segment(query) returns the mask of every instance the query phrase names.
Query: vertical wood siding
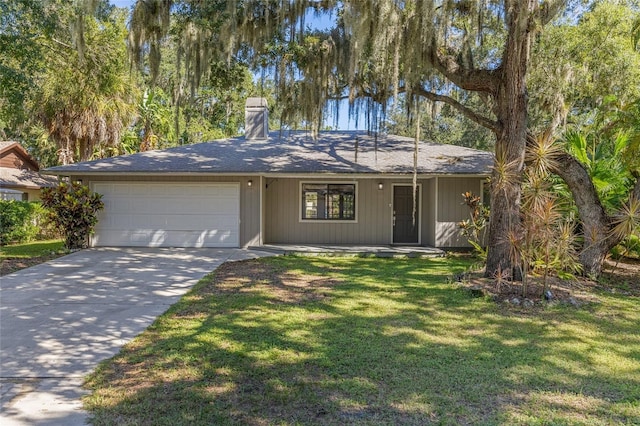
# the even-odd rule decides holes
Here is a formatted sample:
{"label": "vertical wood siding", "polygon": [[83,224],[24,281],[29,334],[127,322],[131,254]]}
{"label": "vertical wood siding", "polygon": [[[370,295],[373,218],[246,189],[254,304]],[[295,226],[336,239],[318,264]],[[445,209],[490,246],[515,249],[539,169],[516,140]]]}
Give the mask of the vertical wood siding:
{"label": "vertical wood siding", "polygon": [[[344,180],[318,179],[267,179],[268,187],[265,192],[265,230],[264,235],[265,243],[299,244],[362,244],[383,245],[392,244],[392,208],[393,184],[402,184],[411,185],[411,180],[405,179],[384,180],[370,179],[357,180],[356,211],[357,221],[348,223],[322,222],[306,222],[300,220],[302,204],[300,182],[328,183],[345,181]],[[434,179],[419,180],[422,187],[422,202],[421,209],[422,233],[421,238],[422,244],[432,244],[435,239],[435,226],[433,222],[435,218],[435,186]],[[378,189],[378,182],[383,182],[383,190]]]}
{"label": "vertical wood siding", "polygon": [[437,205],[436,200],[436,178],[432,178],[422,181],[423,195],[422,216],[423,220],[422,227],[422,245],[435,246],[436,242],[435,236],[436,208]]}
{"label": "vertical wood siding", "polygon": [[[373,179],[353,181],[324,179],[274,179],[268,178],[265,194],[265,243],[302,244],[391,244],[391,209],[389,205],[391,201],[392,187],[390,183],[385,182],[382,190],[378,190],[378,181]],[[356,222],[309,222],[300,220],[302,206],[300,181],[304,182],[323,183],[341,182],[346,183],[356,183]]]}
{"label": "vertical wood siding", "polygon": [[468,208],[463,202],[462,194],[468,191],[477,195],[481,195],[481,178],[449,177],[440,177],[438,180],[438,203],[436,223],[436,238],[435,245],[438,247],[468,247],[470,246],[465,238],[460,235],[459,222],[469,218],[470,213]]}
{"label": "vertical wood siding", "polygon": [[[350,181],[343,179],[322,179],[262,178],[262,189],[260,177],[224,176],[127,176],[117,177],[73,176],[72,180],[82,179],[85,184],[102,181],[195,182],[240,182],[240,245],[244,247],[261,244],[260,226],[262,214],[263,230],[262,243],[303,244],[392,244],[392,189],[394,183],[411,184],[411,179],[395,179],[391,180],[363,179]],[[469,217],[468,208],[462,204],[462,193],[470,191],[480,195],[482,178],[441,177],[418,180],[422,186],[421,225],[421,244],[439,247],[468,247],[466,239],[460,237],[458,222]],[[302,208],[300,181],[305,182],[326,183],[339,182],[356,183],[356,222],[307,222],[299,220]],[[383,182],[383,190],[378,189],[378,182]],[[249,188],[247,183],[251,178],[253,185]],[[262,212],[260,197],[262,191]]]}

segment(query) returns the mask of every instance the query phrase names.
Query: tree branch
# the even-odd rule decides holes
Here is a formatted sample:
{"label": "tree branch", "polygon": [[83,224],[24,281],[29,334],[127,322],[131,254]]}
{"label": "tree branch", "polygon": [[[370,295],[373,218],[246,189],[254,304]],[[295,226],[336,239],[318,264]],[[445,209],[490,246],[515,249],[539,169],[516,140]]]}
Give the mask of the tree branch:
{"label": "tree branch", "polygon": [[[500,130],[500,126],[498,122],[482,115],[477,113],[449,96],[438,94],[426,90],[422,87],[419,86],[413,89],[413,93],[435,102],[440,102],[445,103],[451,106],[466,117],[483,127],[484,127],[496,133]],[[365,90],[360,89],[355,97],[369,97],[379,102],[382,102],[376,95]],[[348,95],[342,96],[330,96],[326,99],[333,100],[340,100],[349,99]],[[398,87],[398,93],[406,93],[408,89],[404,86]]]}
{"label": "tree branch", "polygon": [[501,69],[499,66],[496,70],[480,69],[468,69],[456,60],[453,56],[440,53],[440,52],[434,41],[430,49],[430,60],[433,66],[448,79],[460,88],[471,91],[479,92],[483,92],[495,94],[497,90]]}
{"label": "tree branch", "polygon": [[538,20],[543,27],[558,15],[557,14],[566,6],[567,0],[554,0],[545,2],[538,8],[537,12],[531,17]]}
{"label": "tree branch", "polygon": [[591,210],[594,216],[598,216],[598,220],[607,216],[598,196],[589,174],[583,165],[576,159],[568,153],[562,153],[557,158],[557,166],[552,171],[563,179],[573,194],[574,200],[579,208],[581,205],[590,206],[594,206]]}
{"label": "tree branch", "polygon": [[[413,93],[424,97],[432,101],[445,103],[453,107],[466,117],[478,124],[496,133],[500,130],[500,126],[498,122],[481,115],[452,98],[448,96],[438,94],[428,91],[421,87],[413,89]],[[399,88],[399,92],[406,92],[406,88]]]}

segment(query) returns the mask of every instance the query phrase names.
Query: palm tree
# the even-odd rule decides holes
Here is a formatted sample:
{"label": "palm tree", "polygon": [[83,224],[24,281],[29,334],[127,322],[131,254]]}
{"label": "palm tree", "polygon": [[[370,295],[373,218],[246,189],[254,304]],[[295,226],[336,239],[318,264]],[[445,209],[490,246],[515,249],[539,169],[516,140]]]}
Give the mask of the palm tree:
{"label": "palm tree", "polygon": [[[57,145],[59,162],[63,164],[90,159],[97,148],[103,146],[116,146],[120,141],[122,133],[131,120],[134,110],[132,103],[135,91],[127,66],[125,14],[115,10],[106,20],[93,16],[84,16],[84,47],[82,51],[73,46],[71,34],[62,32],[42,39],[48,49],[45,72],[40,76],[42,91],[34,106],[34,112],[45,127],[48,137]],[[61,19],[73,20],[73,10],[59,10]]]}

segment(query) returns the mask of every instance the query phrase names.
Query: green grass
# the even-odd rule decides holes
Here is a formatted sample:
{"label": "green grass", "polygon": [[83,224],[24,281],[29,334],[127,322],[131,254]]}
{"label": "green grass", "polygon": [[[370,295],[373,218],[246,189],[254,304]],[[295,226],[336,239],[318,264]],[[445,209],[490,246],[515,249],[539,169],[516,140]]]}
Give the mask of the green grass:
{"label": "green grass", "polygon": [[399,424],[594,425],[640,424],[640,302],[638,298],[606,293],[596,295],[601,302],[578,309],[558,304],[532,314],[505,310],[489,300],[474,298],[465,290],[449,282],[447,277],[468,267],[466,259],[431,259],[313,258],[279,257],[226,265],[203,280],[177,304],[112,359],[103,363],[86,381],[92,392],[84,401],[96,425],[259,425],[330,424],[395,425]]}
{"label": "green grass", "polygon": [[17,258],[26,259],[50,255],[53,253],[57,254],[63,250],[63,240],[48,240],[46,241],[40,241],[20,244],[8,245],[0,247],[0,259],[13,258]]}

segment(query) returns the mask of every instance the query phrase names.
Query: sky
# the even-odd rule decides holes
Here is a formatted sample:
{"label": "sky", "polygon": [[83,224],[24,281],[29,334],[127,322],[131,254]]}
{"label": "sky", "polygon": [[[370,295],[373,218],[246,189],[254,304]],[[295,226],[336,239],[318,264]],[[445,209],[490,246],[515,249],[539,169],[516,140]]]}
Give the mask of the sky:
{"label": "sky", "polygon": [[[340,103],[340,107],[338,115],[338,130],[362,130],[366,128],[366,124],[363,114],[358,119],[357,127],[354,119],[350,119],[348,113],[348,101],[345,100]],[[112,5],[123,8],[130,8],[137,0],[108,0]],[[316,18],[311,15],[309,24],[314,27],[325,28],[327,27],[326,19]],[[334,120],[333,115],[331,115],[325,119],[325,125],[333,127],[334,125]],[[330,111],[329,114],[333,114]]]}
{"label": "sky", "polygon": [[135,3],[135,0],[110,0],[110,4],[111,4],[118,7],[123,7],[121,8],[127,7],[127,8],[131,6]]}

